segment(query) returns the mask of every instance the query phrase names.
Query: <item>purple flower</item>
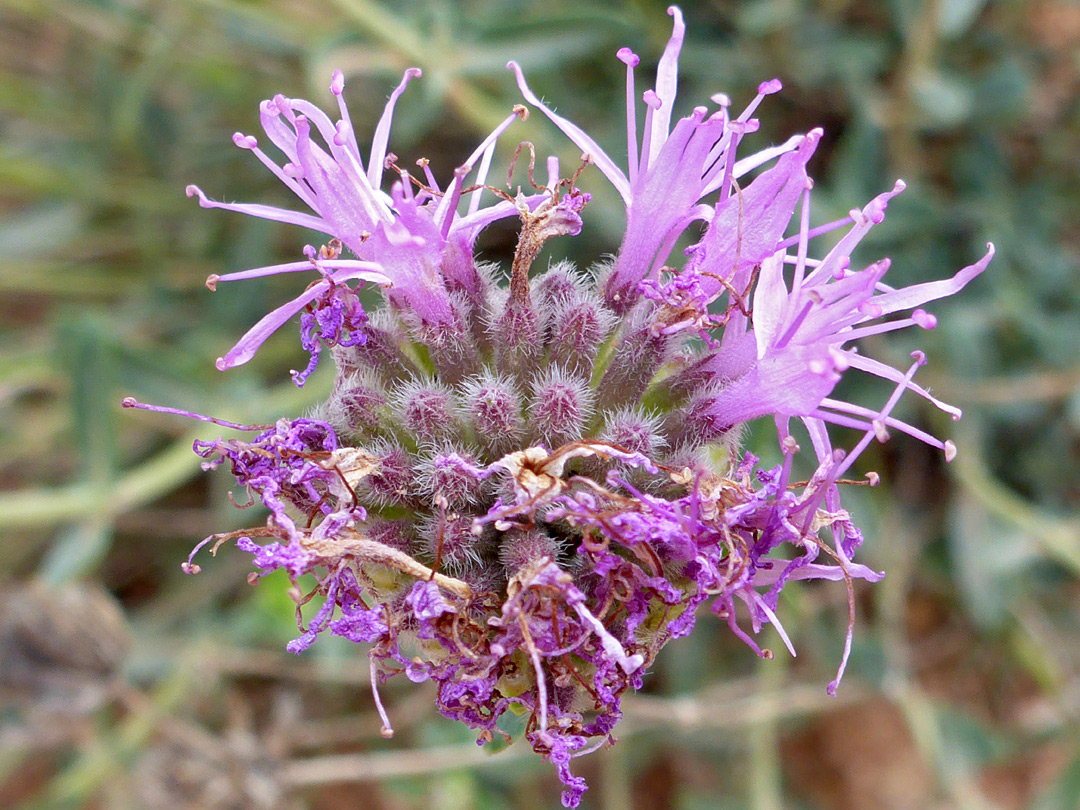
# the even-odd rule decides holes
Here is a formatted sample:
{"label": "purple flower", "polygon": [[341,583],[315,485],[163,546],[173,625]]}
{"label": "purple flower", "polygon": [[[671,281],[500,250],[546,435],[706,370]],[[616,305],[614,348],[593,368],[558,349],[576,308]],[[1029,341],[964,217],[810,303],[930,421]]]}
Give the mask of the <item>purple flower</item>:
{"label": "purple flower", "polygon": [[667,10],[674,19],[673,32],[658,66],[655,89],[645,91],[642,98],[647,109],[639,145],[634,70],[640,58],[627,48],[620,49],[617,56],[627,67],[627,173],[580,128],[551,110],[531,92],[517,63],[509,62],[525,98],[554,122],[596,165],[620,194],[627,208],[627,230],[604,290],[605,300],[616,312],[626,312],[638,298],[638,284],[645,278],[655,277],[679,236],[694,220],[710,220],[713,207],[700,201],[720,189],[722,199],[727,199],[735,179],[799,144],[801,137],[736,161],[736,149],[744,134],[757,128],[751,116],[765,96],[777,92],[781,86],[778,80],[763,83],[751,104],[734,121],[728,116],[728,98],[718,95],[711,98],[720,108],[711,114],[706,106],[695,107],[690,115],[671,125],[677,89],[678,59],[686,32],[680,9],[673,6]]}
{"label": "purple flower", "polygon": [[435,638],[436,632],[432,623],[447,614],[452,614],[458,611],[443,597],[438,586],[433,581],[422,581],[415,584],[405,600],[406,604],[411,608],[419,624],[419,637],[427,639]]}
{"label": "purple flower", "polygon": [[[709,327],[708,305],[727,293],[728,302],[719,349],[703,358],[686,376],[725,381],[695,403],[693,418],[709,425],[714,433],[765,415],[800,418],[865,429],[878,417],[873,410],[828,398],[843,372],[854,367],[898,384],[905,378],[902,372],[861,355],[848,344],[865,337],[912,326],[933,329],[937,319],[919,308],[930,301],[954,294],[984,270],[995,252],[992,244],[983,258],[949,279],[895,290],[881,281],[890,265],[885,259],[856,272],[850,268],[850,254],[873,225],[882,222],[888,201],[905,188],[902,182],[844,220],[830,224],[830,230],[850,222],[852,226],[822,260],[807,259],[810,184],[799,168],[795,174],[802,177],[803,212],[798,236],[761,253],[773,237],[760,241],[750,254],[753,267],[740,260],[737,244],[713,235],[719,226],[715,219],[700,244],[693,248],[690,266],[669,285],[649,294],[661,298],[691,284],[698,294],[684,311],[688,327]],[[889,416],[883,422],[944,450],[950,459],[953,451],[946,443]],[[903,386],[928,399],[957,419],[961,413],[907,379]],[[749,186],[747,194],[786,160],[800,154],[795,151]],[[881,317],[913,309],[908,318],[879,322]],[[755,272],[758,277],[751,296],[746,295]],[[788,188],[778,180],[772,185],[782,190]],[[784,276],[789,265],[792,269],[789,283]],[[795,246],[794,257],[786,251]]]}
{"label": "purple flower", "polygon": [[[337,97],[340,117],[336,122],[312,103],[279,95],[260,104],[261,122],[266,135],[287,159],[281,166],[259,148],[255,137],[236,133],[234,144],[250,151],[282,181],[313,213],[306,213],[262,205],[221,203],[209,199],[195,184],[187,187],[188,196],[198,196],[202,207],[219,208],[317,230],[337,240],[358,257],[355,261],[309,252],[309,260],[210,277],[211,289],[219,282],[315,269],[324,277],[302,295],[263,318],[216,364],[222,370],[247,362],[266,338],[294,315],[346,280],[364,280],[387,286],[392,303],[413,313],[420,323],[429,328],[450,328],[456,319],[450,293],[459,290],[475,297],[483,283],[471,259],[476,236],[489,223],[519,213],[512,203],[504,201],[480,210],[480,192],[473,194],[468,213],[460,216],[457,209],[465,180],[479,160],[482,169],[475,183],[482,187],[496,138],[521,114],[516,108],[455,171],[447,189],[441,189],[425,164],[426,184],[415,180],[405,171],[387,194],[382,188],[384,172],[394,159],[387,149],[394,106],[410,80],[421,75],[420,69],[410,68],[390,97],[376,130],[366,168],[361,156],[343,93],[345,79],[340,71],[335,72],[329,89]],[[414,181],[422,191],[414,193]]]}
{"label": "purple flower", "polygon": [[[392,674],[435,683],[437,710],[475,730],[480,745],[493,739],[508,708],[525,717],[524,737],[557,768],[565,807],[577,806],[587,785],[571,771],[572,760],[612,742],[624,693],[639,688],[663,646],[693,631],[698,609],[711,609],[758,656],[770,658],[760,634],[770,625],[793,656],[796,644],[782,624],[780,594],[790,584],[811,579],[844,584],[850,605],[845,645],[830,694],[844,673],[854,636],[855,579],[877,582],[883,574],[853,560],[864,537],[840,501],[846,475],[865,449],[896,429],[955,455],[955,446],[892,416],[900,397],[910,390],[958,419],[960,413],[912,381],[924,355],[902,371],[859,354],[858,340],[911,326],[934,328],[936,319],[920,307],[960,290],[985,269],[994,251],[949,279],[897,289],[884,284],[888,259],[855,269],[850,257],[903,183],[839,220],[811,229],[808,165],[823,134],[818,128],[738,160],[741,139],[756,130],[755,109],[781,85],[765,81],[747,109],[733,119],[725,96],[676,119],[677,64],[685,32],[680,11],[670,8],[674,26],[638,129],[633,52],[617,52],[627,67],[627,167],[625,172],[588,135],[535,98],[516,63],[510,63],[522,93],[580,147],[622,195],[627,211],[626,231],[613,267],[584,276],[564,261],[539,274],[531,266],[549,238],[587,233],[586,193],[549,158],[547,180],[534,196],[504,194],[484,209],[480,197],[497,138],[524,108],[508,117],[456,171],[444,190],[422,160],[423,183],[398,168],[386,146],[394,104],[416,71],[407,71],[378,124],[366,165],[361,158],[337,72],[330,87],[340,103],[336,122],[308,102],[278,96],[262,105],[263,129],[288,162],[277,166],[248,136],[237,136],[313,213],[211,202],[194,186],[202,204],[313,228],[332,237],[323,249],[306,248],[306,261],[231,274],[211,282],[312,269],[319,277],[303,294],[263,318],[218,364],[222,369],[245,362],[272,331],[297,315],[310,363],[293,378],[302,385],[327,347],[338,369],[332,395],[311,417],[250,427],[127,400],[124,405],[181,414],[253,435],[195,443],[207,469],[227,464],[240,486],[270,513],[264,525],[205,539],[193,552],[234,538],[260,574],[283,568],[295,588],[315,582],[298,600],[298,636],[288,648],[300,653],[327,632],[367,645],[373,695],[387,737],[393,733],[377,687]],[[477,264],[476,234],[491,221],[520,216],[521,230],[506,286]],[[879,377],[893,389],[878,406],[842,401],[832,394],[843,374],[853,369]],[[776,426],[781,459],[771,467],[739,449],[744,424],[765,417]],[[380,283],[385,303],[367,314],[349,281]],[[809,481],[794,483],[799,441],[809,442],[818,463]],[[671,250],[693,221],[705,223],[701,238],[679,258]],[[830,424],[861,431],[850,450],[833,447]],[[811,239],[846,228],[820,259],[811,256]],[[467,209],[460,197],[478,165]],[[400,174],[385,192],[382,187],[387,167]]]}

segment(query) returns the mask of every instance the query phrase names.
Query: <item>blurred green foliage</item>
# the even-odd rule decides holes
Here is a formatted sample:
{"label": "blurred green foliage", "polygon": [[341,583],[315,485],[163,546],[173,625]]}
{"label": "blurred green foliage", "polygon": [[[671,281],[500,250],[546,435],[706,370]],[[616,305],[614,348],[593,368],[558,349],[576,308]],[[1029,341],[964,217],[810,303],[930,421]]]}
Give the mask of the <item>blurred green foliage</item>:
{"label": "blurred green foliage", "polygon": [[[31,807],[149,807],[154,767],[193,738],[249,764],[238,805],[172,801],[159,806],[254,807],[263,776],[291,808],[404,807],[543,807],[558,801],[552,774],[518,752],[477,759],[459,730],[433,716],[428,693],[390,690],[404,732],[387,744],[372,725],[362,655],[324,641],[299,665],[279,653],[292,631],[291,603],[275,583],[247,589],[244,560],[226,550],[198,578],[184,578],[178,564],[198,538],[253,521],[228,505],[225,476],[200,477],[190,441],[216,431],[118,407],[122,394],[251,423],[300,412],[326,392],[324,375],[297,392],[284,372],[304,360],[295,334],[278,334],[251,365],[222,376],[211,361],[295,285],[279,278],[209,294],[205,276],[294,258],[311,235],[226,213],[202,211],[182,193],[194,181],[215,198],[285,204],[288,191],[229,139],[235,130],[257,134],[259,100],[280,92],[328,105],[330,72],[344,69],[353,121],[373,121],[405,66],[425,72],[399,103],[391,145],[406,164],[424,155],[445,173],[519,100],[506,60],[521,62],[534,89],[616,154],[624,134],[623,66],[612,55],[624,44],[643,56],[642,83],[671,32],[663,4],[648,0],[398,2],[363,0],[0,0],[0,527],[0,591],[37,576],[53,584],[97,582],[120,600],[134,640],[119,692],[70,725],[74,735],[46,745],[17,736],[22,708],[0,709],[0,805]],[[908,400],[904,417],[955,437],[961,453],[952,465],[903,438],[867,454],[886,484],[852,498],[867,537],[866,559],[889,573],[882,585],[861,592],[855,655],[838,703],[823,698],[843,638],[844,594],[810,588],[786,595],[786,623],[801,653],[798,661],[758,663],[706,618],[694,637],[670,648],[641,698],[629,704],[623,744],[589,762],[588,807],[847,807],[1076,808],[1080,799],[1080,195],[1080,7],[1066,0],[715,0],[686,6],[689,36],[680,66],[682,108],[721,90],[739,107],[761,81],[779,75],[786,88],[762,108],[759,146],[820,124],[827,136],[813,164],[815,219],[832,220],[903,177],[909,186],[861,249],[864,260],[890,255],[894,285],[944,277],[997,244],[992,269],[955,299],[936,305],[937,331],[871,342],[863,350],[896,363],[917,345],[932,358],[922,382],[966,411],[958,426]],[[581,183],[598,196],[587,212],[591,238],[560,246],[585,264],[618,247],[621,211],[597,172],[588,169]],[[578,155],[536,114],[515,134],[573,165]],[[895,736],[833,751],[830,723],[845,721],[851,737],[895,714]],[[489,233],[482,249],[494,260],[510,255],[514,232]],[[878,742],[890,753],[909,805],[888,792],[896,774],[872,758]],[[885,791],[870,800],[839,761]],[[367,773],[378,789],[334,788]],[[338,764],[318,758],[336,751],[358,757]]]}

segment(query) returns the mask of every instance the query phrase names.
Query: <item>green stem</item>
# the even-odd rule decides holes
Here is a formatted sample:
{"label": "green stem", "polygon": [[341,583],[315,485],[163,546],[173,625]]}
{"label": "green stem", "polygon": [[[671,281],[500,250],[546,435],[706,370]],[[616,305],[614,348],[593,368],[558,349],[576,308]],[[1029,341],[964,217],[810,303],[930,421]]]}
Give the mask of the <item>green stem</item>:
{"label": "green stem", "polygon": [[[9,529],[41,528],[70,522],[91,520],[108,521],[123,513],[144,505],[173,490],[199,473],[199,459],[191,451],[192,444],[196,439],[205,438],[208,428],[200,427],[188,432],[162,452],[105,486],[96,482],[89,482],[6,493],[0,496],[0,524]],[[252,399],[261,403],[253,421],[279,418],[282,414],[299,412],[317,398],[320,392],[290,388]]]}
{"label": "green stem", "polygon": [[[397,16],[380,4],[366,0],[335,0],[338,7],[348,14],[358,27],[410,62],[419,66],[426,71],[436,72],[440,70],[441,52],[432,48],[431,44],[406,25],[402,24]],[[475,88],[470,83],[452,74],[445,75],[447,97],[457,113],[482,131],[492,130],[505,118],[509,111]]]}
{"label": "green stem", "polygon": [[957,478],[963,487],[980,502],[987,511],[1011,523],[1025,533],[1036,538],[1048,555],[1075,573],[1080,573],[1080,520],[1050,517],[990,476],[978,453],[979,442],[973,438],[962,443],[965,451],[959,454],[953,466]]}

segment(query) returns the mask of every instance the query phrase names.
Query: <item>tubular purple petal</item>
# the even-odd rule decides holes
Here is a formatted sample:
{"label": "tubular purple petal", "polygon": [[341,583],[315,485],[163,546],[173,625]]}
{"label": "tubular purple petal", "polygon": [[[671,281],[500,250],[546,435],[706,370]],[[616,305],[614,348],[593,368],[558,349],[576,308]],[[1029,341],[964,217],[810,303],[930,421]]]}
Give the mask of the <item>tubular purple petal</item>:
{"label": "tubular purple petal", "polygon": [[274,221],[297,225],[331,235],[333,235],[330,224],[318,217],[259,204],[231,204],[214,201],[208,198],[198,186],[192,184],[187,186],[185,190],[188,197],[198,196],[200,208],[218,208]]}
{"label": "tubular purple petal", "polygon": [[984,271],[995,254],[995,246],[991,243],[987,243],[987,253],[977,262],[962,269],[949,279],[915,285],[893,292],[874,297],[874,303],[881,308],[881,314],[888,314],[921,306],[927,302],[952,295],[960,291],[968,283]]}
{"label": "tubular purple petal", "polygon": [[651,124],[652,133],[650,151],[648,158],[649,166],[657,158],[669,133],[671,117],[676,97],[678,60],[685,34],[685,26],[680,9],[671,5],[666,12],[673,17],[673,33],[658,64],[655,90],[656,94],[663,103],[654,115]]}
{"label": "tubular purple petal", "polygon": [[301,295],[269,313],[248,330],[232,349],[216,361],[215,366],[222,371],[244,364],[252,358],[259,347],[276,331],[307,306],[329,290],[332,283],[340,283],[350,280],[365,280],[377,283],[386,283],[388,279],[385,275],[365,269],[344,269],[334,273],[327,278],[312,285]]}
{"label": "tubular purple petal", "polygon": [[410,81],[421,76],[423,72],[418,68],[407,68],[399,85],[392,91],[375,131],[372,144],[371,154],[368,165],[368,179],[372,188],[377,188],[381,187],[390,128],[394,109],[398,99],[404,91]]}

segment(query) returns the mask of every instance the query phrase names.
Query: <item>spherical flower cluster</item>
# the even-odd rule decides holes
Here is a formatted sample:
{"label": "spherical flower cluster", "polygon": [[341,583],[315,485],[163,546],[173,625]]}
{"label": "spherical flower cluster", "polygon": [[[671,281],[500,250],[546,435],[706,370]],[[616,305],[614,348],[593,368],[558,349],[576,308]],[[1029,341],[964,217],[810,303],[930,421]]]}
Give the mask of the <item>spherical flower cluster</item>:
{"label": "spherical flower cluster", "polygon": [[[442,186],[425,160],[418,178],[401,168],[387,146],[394,105],[418,70],[409,70],[388,101],[364,165],[337,72],[329,87],[339,104],[337,121],[309,102],[277,96],[261,105],[262,127],[286,161],[279,165],[246,134],[233,137],[279,177],[311,212],[215,202],[191,185],[201,204],[308,227],[328,235],[326,246],[305,249],[305,260],[212,278],[209,285],[276,273],[314,272],[317,278],[300,296],[264,317],[217,364],[222,370],[248,361],[268,335],[297,316],[310,364],[293,378],[301,386],[326,348],[337,366],[333,393],[315,414],[253,429],[200,417],[256,435],[196,443],[206,469],[223,464],[270,513],[266,525],[204,541],[235,539],[262,573],[284,568],[294,583],[312,573],[320,606],[289,649],[300,653],[327,632],[367,646],[376,704],[391,734],[377,685],[394,674],[437,683],[438,711],[477,730],[479,744],[507,734],[506,713],[523,716],[528,743],[557,767],[567,807],[577,806],[586,784],[571,772],[571,760],[611,741],[625,690],[638,687],[663,645],[690,632],[701,605],[721,617],[757,655],[768,656],[753,637],[768,624],[791,646],[777,615],[779,591],[793,580],[876,581],[882,575],[852,560],[863,538],[840,503],[842,478],[865,447],[898,429],[953,455],[956,448],[890,415],[901,393],[912,391],[958,418],[960,413],[911,381],[922,355],[905,372],[862,356],[853,346],[860,338],[910,326],[935,327],[923,304],[956,292],[985,268],[993,252],[950,279],[895,290],[883,282],[889,260],[855,268],[849,257],[904,185],[897,185],[841,220],[811,229],[809,162],[822,135],[819,129],[744,156],[742,142],[757,129],[756,109],[781,84],[770,80],[737,116],[721,94],[676,120],[677,67],[685,26],[673,7],[674,28],[651,90],[635,94],[635,53],[618,51],[627,69],[627,166],[625,171],[584,132],[533,96],[518,65],[510,63],[525,101],[550,119],[585,155],[581,169],[566,179],[551,158],[546,182],[512,194],[485,184],[497,140],[529,108],[519,105]],[[589,194],[578,185],[588,163],[598,168],[626,202],[626,230],[614,262],[583,272],[563,261],[536,272],[531,265],[549,240],[581,234]],[[506,285],[474,257],[477,235],[489,224],[506,216],[520,219],[520,236]],[[830,396],[843,372],[860,370],[891,382],[894,392],[880,408],[857,405]],[[738,447],[744,424],[771,416],[778,432],[782,463],[767,469]],[[816,471],[806,482],[794,483],[792,418],[801,421],[816,458]],[[863,431],[852,450],[833,449],[828,423]],[[366,314],[355,291],[364,282],[382,286],[384,304]],[[811,258],[812,238],[846,228],[823,257]],[[672,248],[695,222],[702,236],[680,260]]]}

